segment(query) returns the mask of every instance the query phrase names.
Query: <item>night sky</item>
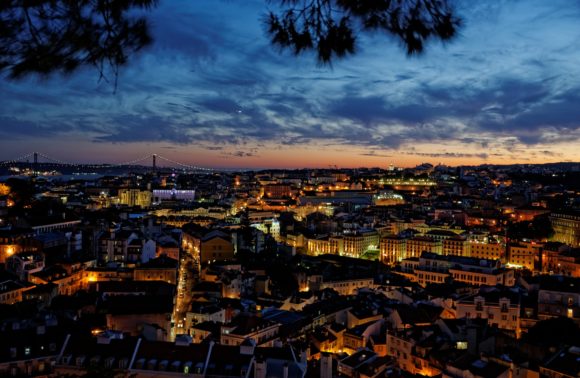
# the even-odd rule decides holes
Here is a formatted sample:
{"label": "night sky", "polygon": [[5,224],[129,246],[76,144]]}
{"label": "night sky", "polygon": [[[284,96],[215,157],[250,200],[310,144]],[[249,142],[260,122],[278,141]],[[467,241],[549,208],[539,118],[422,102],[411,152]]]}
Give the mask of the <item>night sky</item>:
{"label": "night sky", "polygon": [[133,57],[121,71],[116,92],[112,84],[98,80],[98,72],[89,66],[67,77],[56,75],[44,80],[32,76],[15,82],[0,78],[0,160],[10,159],[36,150],[62,160],[80,162],[120,162],[155,153],[187,163],[210,167],[303,167],[406,166],[424,162],[451,164],[510,163],[536,163],[580,160],[580,2],[571,0],[511,0],[459,1],[457,11],[464,21],[458,37],[449,44],[431,43],[420,57],[408,57],[396,40],[384,35],[360,36],[359,51],[354,56],[334,61],[332,67],[319,67],[313,54],[296,57],[271,46],[262,21],[268,9],[265,0],[163,0],[150,14],[154,44]]}

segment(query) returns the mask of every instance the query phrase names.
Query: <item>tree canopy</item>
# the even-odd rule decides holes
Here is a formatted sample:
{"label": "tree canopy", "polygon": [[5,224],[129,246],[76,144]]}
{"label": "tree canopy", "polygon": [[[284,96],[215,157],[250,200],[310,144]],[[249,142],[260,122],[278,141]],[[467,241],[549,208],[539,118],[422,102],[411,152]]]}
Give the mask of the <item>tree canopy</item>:
{"label": "tree canopy", "polygon": [[548,239],[552,237],[555,232],[547,215],[540,215],[535,217],[532,221],[525,221],[513,223],[508,225],[508,237],[515,239],[526,239],[537,240]]}
{"label": "tree canopy", "polygon": [[429,40],[436,39],[446,41],[454,37],[461,22],[447,0],[278,0],[283,6],[280,12],[270,12],[267,22],[272,44],[291,50],[296,54],[310,50],[316,51],[319,62],[325,64],[330,63],[333,59],[356,53],[357,33],[379,31],[396,37],[404,46],[409,55],[421,53]]}
{"label": "tree canopy", "polygon": [[131,55],[151,43],[152,39],[146,17],[132,15],[136,9],[148,9],[157,4],[156,0],[3,0],[0,4],[0,72],[7,71],[10,78],[19,78],[31,74],[47,75],[55,72],[70,73],[85,65],[97,67],[101,78],[106,78],[106,73],[110,72],[112,77],[116,77],[118,68],[126,63]]}
{"label": "tree canopy", "polygon": [[[132,55],[153,42],[146,11],[153,9],[158,4],[158,0],[7,0],[0,2],[0,72],[6,73],[9,78],[20,78],[32,74],[45,76],[54,73],[70,73],[84,66],[94,66],[102,79],[116,78],[119,68],[128,63]],[[266,4],[275,5],[275,9],[266,16],[267,33],[273,45],[290,50],[297,54],[308,51],[314,51],[320,64],[329,64],[335,59],[356,53],[359,33],[379,31],[395,37],[403,44],[408,54],[419,54],[429,40],[448,40],[454,37],[461,22],[447,0],[264,0]]]}

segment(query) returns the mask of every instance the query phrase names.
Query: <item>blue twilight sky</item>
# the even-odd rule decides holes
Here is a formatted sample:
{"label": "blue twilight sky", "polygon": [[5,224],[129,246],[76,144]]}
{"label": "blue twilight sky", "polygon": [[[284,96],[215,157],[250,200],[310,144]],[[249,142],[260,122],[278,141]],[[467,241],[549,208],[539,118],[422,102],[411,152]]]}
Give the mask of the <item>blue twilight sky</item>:
{"label": "blue twilight sky", "polygon": [[580,2],[572,0],[507,0],[457,1],[457,12],[465,20],[459,36],[450,44],[430,43],[422,56],[409,58],[396,40],[381,34],[360,37],[358,54],[333,63],[333,67],[318,67],[314,55],[293,56],[270,45],[262,21],[268,6],[266,0],[163,0],[150,14],[154,44],[133,57],[121,71],[116,93],[110,83],[98,82],[98,73],[90,66],[68,77],[32,78],[13,82],[0,78],[0,160],[10,159],[35,150],[65,161],[98,162],[121,162],[154,152],[179,161],[210,167],[270,167],[385,166],[391,163],[406,166],[426,161],[434,163],[456,164],[567,161],[580,159]]}

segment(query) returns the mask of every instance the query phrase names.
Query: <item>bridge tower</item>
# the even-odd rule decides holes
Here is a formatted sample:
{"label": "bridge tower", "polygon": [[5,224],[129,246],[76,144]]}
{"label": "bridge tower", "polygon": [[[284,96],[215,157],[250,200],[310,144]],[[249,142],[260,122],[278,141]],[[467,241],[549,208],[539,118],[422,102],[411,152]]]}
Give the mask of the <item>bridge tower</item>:
{"label": "bridge tower", "polygon": [[158,154],[153,154],[152,157],[152,165],[153,171],[156,171],[157,155]]}
{"label": "bridge tower", "polygon": [[36,177],[36,172],[38,172],[38,152],[34,152],[33,155],[33,163],[32,167],[33,173],[33,177]]}

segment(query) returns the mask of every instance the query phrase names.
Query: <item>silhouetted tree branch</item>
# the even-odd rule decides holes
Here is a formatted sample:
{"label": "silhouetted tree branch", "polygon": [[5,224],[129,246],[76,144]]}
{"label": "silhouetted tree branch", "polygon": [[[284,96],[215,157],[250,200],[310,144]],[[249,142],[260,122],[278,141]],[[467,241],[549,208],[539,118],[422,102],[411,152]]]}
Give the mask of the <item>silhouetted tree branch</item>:
{"label": "silhouetted tree branch", "polygon": [[[5,72],[10,78],[20,78],[30,74],[48,75],[55,72],[70,73],[82,66],[91,65],[97,68],[101,79],[107,80],[110,74],[116,80],[119,68],[127,63],[129,57],[152,42],[146,15],[138,16],[135,10],[146,10],[156,6],[158,0],[1,0],[0,5],[0,73]],[[358,32],[381,31],[394,36],[402,42],[409,54],[414,54],[422,51],[426,42],[433,39],[448,40],[454,37],[461,21],[454,13],[448,0],[264,0],[281,5],[280,13],[270,12],[267,18],[268,32],[273,44],[291,50],[296,54],[311,50],[316,51],[320,63],[327,64],[336,58],[355,53]]]}
{"label": "silhouetted tree branch", "polygon": [[270,12],[266,21],[272,43],[286,49],[291,49],[295,54],[314,49],[321,64],[329,64],[335,56],[339,58],[356,51],[356,31],[383,31],[398,38],[404,45],[409,55],[422,52],[427,41],[433,39],[446,41],[454,37],[462,21],[458,18],[447,0],[269,0],[281,4],[283,9],[280,13]]}
{"label": "silhouetted tree branch", "polygon": [[20,78],[28,74],[46,75],[54,72],[69,73],[84,65],[93,65],[98,69],[101,79],[107,80],[106,73],[110,71],[116,80],[119,67],[126,64],[129,55],[139,50],[151,42],[147,20],[143,17],[132,17],[128,14],[135,9],[146,9],[155,5],[158,0],[2,0],[0,4],[0,71],[7,71],[10,78]]}

